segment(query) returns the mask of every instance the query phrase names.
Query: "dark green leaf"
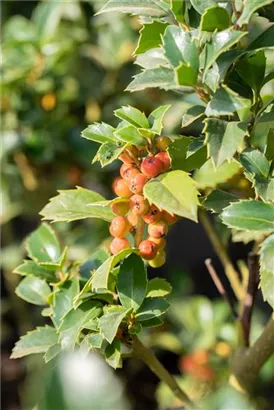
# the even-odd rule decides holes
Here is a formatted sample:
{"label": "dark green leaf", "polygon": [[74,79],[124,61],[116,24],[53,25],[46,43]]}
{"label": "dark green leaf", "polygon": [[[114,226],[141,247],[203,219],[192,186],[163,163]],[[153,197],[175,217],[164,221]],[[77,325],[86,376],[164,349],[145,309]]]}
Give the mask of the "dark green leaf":
{"label": "dark green leaf", "polygon": [[15,345],[12,351],[11,358],[15,359],[23,357],[32,354],[43,353],[47,351],[51,346],[55,345],[58,341],[58,337],[56,332],[53,327],[46,326],[44,327],[38,327],[33,331],[29,332],[25,335],[21,337],[19,341]]}
{"label": "dark green leaf", "polygon": [[203,200],[202,205],[203,207],[216,213],[220,213],[224,210],[223,209],[230,205],[230,203],[238,201],[237,197],[227,192],[218,189],[213,191]]}
{"label": "dark green leaf", "polygon": [[216,1],[214,0],[190,0],[191,3],[194,8],[198,13],[202,15],[206,10],[208,8],[216,5]]}
{"label": "dark green leaf", "polygon": [[156,20],[149,24],[144,24],[141,30],[137,47],[134,53],[137,54],[141,54],[151,49],[158,47],[161,43],[161,34],[163,34],[165,30],[168,25],[167,23],[163,23]]}
{"label": "dark green leaf", "polygon": [[226,86],[222,86],[222,87],[218,89],[211,100],[208,104],[205,113],[208,116],[212,116],[231,115],[238,110],[244,108],[250,108],[250,100],[242,98],[236,93],[230,89]]}
{"label": "dark green leaf", "polygon": [[218,167],[223,164],[227,160],[232,159],[235,153],[241,145],[247,132],[247,123],[241,122],[227,122],[219,119],[213,118],[209,118],[204,121],[205,123],[205,127],[203,131],[206,136],[205,142],[207,143],[208,151],[208,156],[211,157],[216,167]]}
{"label": "dark green leaf", "polygon": [[200,26],[200,30],[203,31],[215,32],[215,30],[220,31],[227,29],[230,25],[230,16],[227,10],[221,7],[216,6],[212,6],[212,7],[207,8],[202,16]]}
{"label": "dark green leaf", "polygon": [[237,25],[241,27],[249,22],[249,20],[257,9],[261,8],[266,5],[270,4],[274,1],[272,0],[246,0],[244,3],[241,15],[237,21]]}
{"label": "dark green leaf", "polygon": [[[266,158],[269,160],[273,160],[274,158],[274,130],[272,130],[270,129],[268,134],[267,143],[265,151]],[[274,129],[274,126],[273,127]]]}
{"label": "dark green leaf", "polygon": [[51,290],[47,283],[43,280],[33,276],[27,276],[20,282],[15,291],[18,296],[28,302],[37,305],[46,305],[48,302],[48,298],[51,292]]}
{"label": "dark green leaf", "polygon": [[170,3],[170,8],[174,15],[177,21],[181,23],[184,23],[185,19],[184,15],[185,13],[186,5],[185,0],[171,0]]}
{"label": "dark green leaf", "polygon": [[114,111],[115,116],[138,128],[147,128],[149,127],[149,123],[144,113],[133,107],[129,106],[124,106],[119,109]]}
{"label": "dark green leaf", "polygon": [[67,281],[54,293],[53,298],[53,312],[52,319],[55,327],[59,328],[61,321],[64,317],[73,307],[73,301],[79,292],[80,291],[79,286],[79,281],[76,277],[72,279]]}
{"label": "dark green leaf", "polygon": [[124,318],[125,318],[130,311],[130,309],[127,309],[122,306],[115,306],[115,311],[112,310],[104,314],[99,320],[99,324],[100,330],[105,339],[110,343],[113,341],[117,333],[119,327]]}
{"label": "dark green leaf", "polygon": [[172,165],[172,169],[177,170],[182,170],[187,172],[200,167],[206,160],[207,155],[206,151],[206,147],[204,145],[204,140],[199,138],[186,137],[182,136],[181,138],[174,141],[174,143],[169,146],[168,151],[171,161]]}
{"label": "dark green leaf", "polygon": [[178,170],[169,172],[149,181],[144,188],[144,195],[149,201],[149,202],[154,204],[161,209],[163,209],[172,214],[179,215],[197,222],[198,192],[192,179],[186,172]]}
{"label": "dark green leaf", "polygon": [[176,89],[177,85],[175,80],[174,71],[168,68],[162,67],[151,69],[145,70],[139,74],[135,76],[133,81],[129,85],[125,91],[132,91],[130,92],[143,90],[147,88],[153,88],[158,87],[165,90]]}
{"label": "dark green leaf", "polygon": [[257,177],[267,178],[269,173],[270,165],[267,159],[263,153],[258,150],[253,150],[248,148],[242,152],[239,157],[239,160],[242,165],[249,174],[259,176]]}
{"label": "dark green leaf", "polygon": [[147,289],[147,274],[145,266],[143,261],[140,257],[135,254],[131,254],[128,258],[123,261],[120,267],[119,275],[118,276],[117,289],[121,303],[127,310],[132,308],[134,312],[140,307],[145,297]]}
{"label": "dark green leaf", "polygon": [[149,115],[148,119],[151,129],[150,127],[150,131],[156,134],[160,134],[162,130],[163,126],[163,120],[164,116],[171,105],[163,105],[165,106],[160,106],[157,108]]}
{"label": "dark green leaf", "polygon": [[90,258],[85,261],[80,267],[79,270],[80,276],[89,279],[91,276],[92,271],[93,271],[99,268],[105,260],[109,258],[110,254],[104,247],[100,247],[92,254]]}
{"label": "dark green leaf", "polygon": [[221,216],[222,222],[232,228],[235,228],[239,230],[267,231],[274,231],[274,204],[260,202],[255,200],[246,200],[236,203],[232,204],[224,210]]}
{"label": "dark green leaf", "polygon": [[204,116],[205,109],[203,106],[195,105],[190,107],[189,107],[183,115],[182,120],[182,128],[186,127],[190,125],[200,118]]}
{"label": "dark green leaf", "polygon": [[165,313],[170,305],[164,298],[160,297],[156,297],[152,298],[146,298],[143,303],[136,316],[136,320],[139,322],[147,321],[148,320],[153,319],[162,315]]}
{"label": "dark green leaf", "polygon": [[274,202],[274,178],[268,179],[263,179],[259,177],[255,177],[254,186],[257,195],[263,199],[265,201],[270,201]]}
{"label": "dark green leaf", "polygon": [[81,134],[82,137],[96,142],[102,144],[108,142],[115,142],[115,138],[113,133],[115,129],[111,126],[105,123],[95,123],[93,124],[88,126]]}
{"label": "dark green leaf", "polygon": [[162,297],[167,295],[171,293],[172,289],[171,285],[163,278],[153,278],[148,282],[147,291],[146,297]]}
{"label": "dark green leaf", "polygon": [[27,260],[22,264],[15,269],[14,272],[23,276],[29,276],[29,275],[38,277],[45,280],[49,282],[57,282],[58,280],[55,271],[52,270],[40,265],[33,261]]}
{"label": "dark green leaf", "polygon": [[245,59],[240,60],[237,64],[236,68],[238,73],[245,82],[254,90],[256,95],[258,94],[263,84],[265,74],[266,62],[266,58],[264,53],[265,52],[261,51]]}
{"label": "dark green leaf", "polygon": [[164,10],[160,7],[155,4],[152,0],[109,0],[97,14],[109,12],[118,12],[127,13],[135,15],[147,16],[152,17],[158,17],[162,16],[166,14]]}
{"label": "dark green leaf", "polygon": [[274,34],[274,26],[273,24],[269,27],[253,41],[248,46],[245,50],[245,52],[256,50],[270,49],[274,48],[273,38]]}
{"label": "dark green leaf", "polygon": [[56,262],[56,263],[60,260],[61,252],[61,248],[56,236],[54,232],[48,224],[44,223],[39,227],[26,239],[26,249],[30,257],[37,262]]}
{"label": "dark green leaf", "polygon": [[120,368],[122,367],[121,348],[121,344],[119,340],[114,340],[112,344],[107,346],[105,350],[105,357],[106,361],[109,365],[115,369]]}
{"label": "dark green leaf", "polygon": [[198,74],[199,73],[190,66],[183,63],[181,63],[175,70],[176,82],[177,80],[178,85],[187,86],[195,86],[197,81]]}
{"label": "dark green leaf", "polygon": [[227,181],[239,172],[241,168],[236,161],[228,162],[223,163],[219,168],[215,168],[211,159],[209,159],[200,169],[196,170],[193,177],[197,184],[197,187],[202,189],[211,187],[214,188],[219,184],[221,184]]}
{"label": "dark green leaf", "polygon": [[162,319],[158,317],[154,317],[154,318],[147,320],[142,321],[142,328],[155,327],[160,326],[164,323]]}
{"label": "dark green leaf", "polygon": [[105,206],[103,202],[104,198],[97,193],[77,186],[77,189],[65,190],[60,191],[58,196],[51,198],[50,202],[44,207],[40,213],[44,217],[43,219],[51,220],[55,222],[64,221],[69,222],[82,219],[91,218],[99,218],[110,222],[113,219],[114,215],[109,207]]}

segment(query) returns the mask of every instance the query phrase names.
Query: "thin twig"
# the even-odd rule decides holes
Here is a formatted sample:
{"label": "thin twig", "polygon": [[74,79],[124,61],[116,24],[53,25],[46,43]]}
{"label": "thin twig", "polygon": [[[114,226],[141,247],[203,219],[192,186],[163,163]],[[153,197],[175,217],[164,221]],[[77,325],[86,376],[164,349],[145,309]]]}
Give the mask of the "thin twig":
{"label": "thin twig", "polygon": [[137,249],[139,246],[139,245],[143,239],[144,229],[145,224],[143,218],[140,216],[139,215],[136,228],[135,237],[135,245]]}
{"label": "thin twig", "polygon": [[249,345],[249,341],[251,321],[252,313],[254,305],[256,294],[258,289],[259,281],[259,256],[251,252],[248,256],[248,260],[249,276],[246,296],[244,300],[242,312],[240,317],[240,321],[242,325],[243,335],[245,346],[248,347]]}
{"label": "thin twig", "polygon": [[216,287],[221,295],[225,300],[228,304],[235,319],[238,319],[238,315],[236,310],[235,309],[232,301],[228,295],[213,265],[211,259],[205,259],[205,264],[212,279]]}

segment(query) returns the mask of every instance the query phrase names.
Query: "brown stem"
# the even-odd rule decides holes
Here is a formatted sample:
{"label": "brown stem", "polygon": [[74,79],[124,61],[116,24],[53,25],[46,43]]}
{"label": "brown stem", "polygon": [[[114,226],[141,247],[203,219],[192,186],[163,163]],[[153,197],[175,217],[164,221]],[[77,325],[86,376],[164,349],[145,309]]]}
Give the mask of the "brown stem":
{"label": "brown stem", "polygon": [[138,248],[143,239],[144,229],[145,223],[141,216],[138,217],[138,222],[136,227],[135,238],[135,247]]}
{"label": "brown stem", "polygon": [[217,234],[212,224],[204,210],[200,210],[199,217],[200,215],[200,221],[202,224],[217,255],[222,263],[223,267],[224,267],[225,273],[238,300],[244,300],[245,293],[238,275],[238,273],[235,269],[231,261],[225,248]]}
{"label": "brown stem", "polygon": [[152,351],[145,346],[143,344],[140,340],[136,337],[133,342],[132,346],[134,354],[140,358],[153,372],[161,380],[167,384],[167,385],[178,399],[184,404],[187,409],[195,409],[195,405],[185,392],[180,387],[175,379],[165,368],[159,361]]}

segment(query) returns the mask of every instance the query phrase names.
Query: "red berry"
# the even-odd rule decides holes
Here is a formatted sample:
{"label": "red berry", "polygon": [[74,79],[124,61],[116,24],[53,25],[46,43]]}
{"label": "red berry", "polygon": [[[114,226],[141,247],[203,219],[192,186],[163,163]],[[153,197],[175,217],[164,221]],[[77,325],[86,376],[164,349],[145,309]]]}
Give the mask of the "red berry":
{"label": "red berry", "polygon": [[166,254],[164,250],[160,250],[157,254],[153,259],[149,261],[149,265],[154,268],[158,268],[162,266],[166,261]]}
{"label": "red berry", "polygon": [[120,173],[121,177],[128,181],[129,181],[140,172],[137,168],[136,166],[127,164],[124,163],[121,167],[120,169]]}
{"label": "red berry", "polygon": [[147,177],[152,178],[156,177],[158,175],[162,172],[163,172],[163,162],[158,158],[152,156],[148,156],[142,161],[141,168],[141,172],[147,176]]}
{"label": "red berry", "polygon": [[134,163],[134,161],[132,157],[125,153],[122,153],[119,157],[119,158],[123,163],[128,164],[129,164],[129,165]]}
{"label": "red berry", "polygon": [[157,247],[158,252],[159,251],[165,248],[166,244],[166,240],[162,237],[163,238],[154,238],[150,236],[149,235],[148,240],[149,240],[155,243]]}
{"label": "red berry", "polygon": [[171,163],[170,158],[167,152],[160,152],[154,157],[157,158],[163,163],[163,172],[167,172],[169,170],[170,166]]}
{"label": "red berry", "polygon": [[159,238],[164,237],[168,230],[167,224],[163,221],[161,220],[154,223],[148,225],[148,232],[149,236],[156,238]]}
{"label": "red berry", "polygon": [[128,240],[125,238],[114,238],[111,243],[110,246],[110,250],[112,254],[116,254],[125,249],[130,248],[130,244]]}
{"label": "red berry", "polygon": [[131,211],[127,216],[128,221],[130,222],[131,226],[136,227],[138,222],[138,215],[134,214]]}
{"label": "red berry", "polygon": [[122,216],[116,216],[112,221],[109,229],[110,233],[113,237],[122,238],[128,234],[130,230],[131,226],[127,218],[126,218]]}
{"label": "red berry", "polygon": [[171,144],[171,140],[167,137],[161,136],[157,138],[155,144],[157,149],[161,151],[166,151],[167,147]]}
{"label": "red berry", "polygon": [[144,185],[148,182],[148,178],[143,174],[141,173],[139,173],[133,177],[130,181],[129,186],[130,189],[134,194],[138,194],[142,192],[143,190]]}
{"label": "red berry", "polygon": [[143,195],[134,195],[130,198],[129,202],[132,213],[136,215],[142,215],[146,213],[149,207],[148,201],[145,199]]}
{"label": "red berry", "polygon": [[145,240],[141,242],[139,246],[139,252],[141,257],[147,260],[149,260],[154,259],[157,253],[157,247],[155,243],[149,240]]}
{"label": "red berry", "polygon": [[148,211],[145,215],[142,216],[143,220],[148,224],[153,223],[161,219],[162,213],[155,205],[151,205]]}
{"label": "red berry", "polygon": [[171,225],[178,221],[178,216],[173,214],[174,215],[172,215],[165,211],[163,211],[163,215],[162,218],[164,222],[165,222],[169,225]]}
{"label": "red berry", "polygon": [[111,206],[113,213],[120,216],[124,216],[128,213],[129,209],[129,203],[128,201],[126,201],[114,203]]}
{"label": "red berry", "polygon": [[118,178],[114,180],[113,185],[113,189],[116,195],[120,197],[129,198],[132,194],[129,188],[129,185],[127,181],[121,178]]}

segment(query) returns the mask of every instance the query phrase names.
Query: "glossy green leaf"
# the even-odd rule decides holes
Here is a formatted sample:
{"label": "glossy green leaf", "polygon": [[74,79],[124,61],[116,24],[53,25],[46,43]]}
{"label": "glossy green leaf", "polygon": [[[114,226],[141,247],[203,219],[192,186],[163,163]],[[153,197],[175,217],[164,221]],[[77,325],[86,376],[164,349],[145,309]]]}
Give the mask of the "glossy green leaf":
{"label": "glossy green leaf", "polygon": [[43,279],[49,282],[56,282],[59,280],[56,275],[55,271],[52,270],[44,267],[33,261],[27,260],[22,264],[20,265],[13,272],[23,276],[29,276],[29,275],[37,277],[41,279]]}
{"label": "glossy green leaf", "polygon": [[99,194],[84,188],[78,187],[75,189],[58,191],[59,195],[50,199],[50,202],[44,207],[40,213],[44,217],[43,219],[51,220],[54,222],[64,221],[69,222],[82,219],[91,218],[99,218],[110,222],[114,216],[110,208],[103,204],[104,198]]}
{"label": "glossy green leaf", "polygon": [[29,332],[25,335],[21,337],[19,341],[15,345],[12,351],[11,358],[14,359],[20,358],[28,355],[33,354],[43,353],[47,351],[51,346],[55,345],[58,341],[58,337],[56,332],[53,327],[46,326],[44,327],[38,327],[33,331]]}
{"label": "glossy green leaf", "polygon": [[196,105],[192,105],[194,106],[189,107],[183,115],[182,120],[182,128],[187,127],[193,123],[200,118],[204,116],[205,108],[202,106]]}
{"label": "glossy green leaf", "polygon": [[203,131],[206,137],[205,141],[207,145],[208,149],[208,157],[211,157],[216,167],[218,167],[223,164],[227,160],[232,159],[235,153],[241,145],[248,130],[247,128],[248,124],[243,122],[234,122],[236,121],[228,122],[214,118],[209,118],[204,121],[205,127]]}
{"label": "glossy green leaf", "polygon": [[89,287],[89,289],[92,284],[92,288],[94,291],[98,291],[98,289],[108,289],[109,281],[109,276],[112,269],[122,260],[129,256],[131,253],[136,252],[136,249],[132,248],[128,249],[126,249],[122,251],[117,254],[110,257],[98,268],[92,277],[90,281],[87,282],[87,287]]}
{"label": "glossy green leaf", "polygon": [[147,16],[152,17],[158,17],[162,16],[166,14],[164,10],[160,7],[155,4],[152,0],[109,0],[102,8],[97,14],[100,14],[108,12],[118,12],[127,13],[135,15]]}
{"label": "glossy green leaf", "polygon": [[249,174],[259,176],[257,177],[267,178],[269,173],[270,167],[270,165],[267,159],[263,153],[258,150],[253,150],[248,148],[242,152],[239,157],[239,160],[242,165]]}
{"label": "glossy green leaf", "polygon": [[121,344],[119,340],[114,340],[112,344],[107,346],[104,353],[105,355],[106,362],[112,367],[115,369],[120,368],[122,367],[121,348]]}
{"label": "glossy green leaf", "polygon": [[102,264],[106,260],[110,257],[110,254],[108,250],[104,247],[99,247],[79,268],[79,270],[80,276],[88,279],[91,277],[92,271],[94,271],[99,268]]}
{"label": "glossy green leaf", "polygon": [[274,124],[273,127],[273,131],[271,128],[268,133],[267,143],[265,149],[265,155],[268,160],[270,160],[274,159]]}
{"label": "glossy green leaf", "polygon": [[230,89],[226,86],[222,86],[222,87],[218,89],[211,100],[208,104],[205,113],[208,116],[212,116],[231,115],[238,110],[244,108],[248,108],[249,110],[250,105],[250,101],[241,97],[236,93]]}
{"label": "glossy green leaf", "polygon": [[170,213],[185,217],[194,221],[197,222],[197,216],[198,196],[199,194],[195,186],[193,179],[184,171],[177,170],[169,172],[149,181],[144,188],[144,195],[149,201],[149,202],[154,204],[161,209],[163,209]]}
{"label": "glossy green leaf", "polygon": [[197,82],[198,74],[199,73],[190,66],[183,63],[182,63],[177,67],[175,69],[175,74],[178,85],[187,86],[195,86]]}
{"label": "glossy green leaf", "polygon": [[163,325],[164,322],[163,321],[160,317],[154,317],[154,318],[142,321],[141,326],[142,324],[142,328],[156,327],[159,326]]}
{"label": "glossy green leaf", "polygon": [[254,185],[255,191],[258,196],[265,201],[270,201],[274,202],[274,178],[264,179],[257,177],[255,177],[254,181]]}
{"label": "glossy green leaf", "polygon": [[224,224],[232,228],[235,228],[239,230],[264,231],[274,231],[274,204],[260,202],[255,200],[244,200],[232,204],[223,211],[221,215],[221,218]]}
{"label": "glossy green leaf", "polygon": [[210,32],[221,31],[227,29],[230,25],[230,16],[227,10],[223,8],[216,5],[211,7],[207,8],[203,14],[201,19],[200,28],[201,31],[206,31]]}
{"label": "glossy green leaf", "polygon": [[126,89],[126,91],[131,91],[131,92],[143,90],[147,88],[153,88],[158,87],[165,90],[176,89],[177,87],[173,70],[165,67],[158,67],[160,68],[149,69],[145,70],[139,74],[135,76],[133,81],[130,83]]}
{"label": "glossy green leaf", "polygon": [[111,310],[103,315],[99,320],[99,324],[100,330],[105,339],[111,344],[115,337],[119,327],[121,324],[122,320],[126,317],[130,310],[122,306],[115,306],[115,311]]}
{"label": "glossy green leaf", "polygon": [[216,1],[214,0],[190,0],[191,3],[194,8],[198,13],[202,15],[206,10],[208,8],[216,5]]}
{"label": "glossy green leaf", "polygon": [[266,59],[264,51],[261,51],[245,59],[240,60],[237,64],[236,67],[237,72],[244,81],[255,91],[256,95],[258,94],[263,84],[265,73],[266,63]]}
{"label": "glossy green leaf", "polygon": [[144,264],[143,260],[137,254],[132,254],[121,263],[118,278],[117,285],[117,289],[121,303],[126,309],[132,309],[136,312],[141,305],[146,295],[147,287],[147,273]]}
{"label": "glossy green leaf", "polygon": [[32,276],[27,276],[21,281],[15,290],[15,293],[21,298],[28,302],[33,304],[42,306],[48,304],[48,298],[51,292],[51,290],[47,283],[43,280],[39,278]]}
{"label": "glossy green leaf", "polygon": [[134,52],[136,55],[141,54],[151,49],[158,47],[161,43],[161,34],[163,34],[168,24],[154,20],[153,22],[148,24],[144,24],[141,30],[140,31],[139,39],[137,47]]}
{"label": "glossy green leaf", "polygon": [[223,163],[219,168],[215,168],[211,159],[209,159],[200,169],[196,170],[193,177],[197,184],[197,187],[202,189],[207,188],[215,188],[219,184],[225,183],[227,181],[235,175],[240,172],[240,166],[236,161],[228,162]]}
{"label": "glossy green leaf", "polygon": [[[123,142],[126,143],[135,144],[133,145],[141,146],[145,145],[146,141],[144,138],[133,125],[127,125],[127,126],[120,128],[115,131],[115,136],[118,140]],[[148,126],[148,121],[147,124]]]}
{"label": "glossy green leaf", "polygon": [[163,37],[163,44],[164,52],[166,57],[174,68],[178,67],[182,63],[191,66],[194,72],[197,72],[199,65],[199,61],[198,50],[196,46],[195,41],[188,32],[179,27],[175,26],[168,26]]}
{"label": "glossy green leaf", "polygon": [[273,293],[274,285],[274,274],[273,270],[268,270],[261,268],[260,271],[260,286],[262,293],[264,301],[266,301],[274,310],[274,291]]}
{"label": "glossy green leaf", "polygon": [[188,137],[182,136],[181,138],[176,140],[169,146],[168,151],[170,157],[172,165],[172,169],[177,170],[182,170],[187,172],[200,167],[206,160],[206,148],[203,141],[197,138]]}
{"label": "glossy green leaf", "polygon": [[245,0],[243,9],[241,14],[238,20],[237,21],[237,25],[241,27],[249,22],[250,19],[257,9],[259,9],[265,6],[266,5],[273,3],[273,0]]}
{"label": "glossy green leaf", "polygon": [[162,297],[167,295],[171,293],[172,289],[171,285],[163,278],[153,278],[148,282],[147,289],[146,297],[152,297],[150,298],[158,297]]}
{"label": "glossy green leaf", "polygon": [[274,26],[273,24],[269,27],[258,36],[255,40],[251,42],[245,50],[245,52],[256,50],[270,49],[274,48],[273,38],[274,34]]}
{"label": "glossy green leaf", "polygon": [[184,14],[185,14],[186,4],[185,0],[170,0],[170,8],[174,15],[177,21],[181,23],[184,23],[185,19]]}
{"label": "glossy green leaf", "polygon": [[143,303],[136,315],[136,320],[139,322],[147,321],[148,320],[153,319],[162,315],[166,312],[170,305],[164,298],[160,297],[155,297],[151,298],[146,298]]}
{"label": "glossy green leaf", "polygon": [[265,239],[261,245],[260,250],[260,263],[262,268],[271,271],[273,271],[273,281],[274,279],[274,235],[272,235]]}
{"label": "glossy green leaf", "polygon": [[168,62],[164,56],[164,53],[162,48],[154,48],[142,54],[137,55],[135,62],[135,64],[136,64],[146,69],[153,69],[161,67],[168,67]]}
{"label": "glossy green leaf", "polygon": [[61,321],[64,317],[73,307],[73,303],[74,299],[80,291],[78,278],[73,278],[67,281],[54,293],[53,298],[53,311],[52,320],[56,328],[60,327]]}
{"label": "glossy green leaf", "polygon": [[52,228],[47,224],[43,222],[33,233],[29,235],[26,241],[26,249],[30,258],[37,262],[58,262],[60,258],[61,254],[61,248],[56,236]]}
{"label": "glossy green leaf", "polygon": [[166,113],[171,106],[172,105],[162,105],[164,106],[160,106],[157,108],[149,115],[148,119],[151,129],[150,127],[150,131],[156,134],[160,134],[162,132],[163,124],[163,120]]}
{"label": "glossy green leaf", "polygon": [[126,145],[124,142],[117,141],[115,142],[107,142],[102,144],[98,150],[94,158],[93,159],[92,163],[99,161],[102,167],[104,167],[110,164],[118,158],[122,153]]}
{"label": "glossy green leaf", "polygon": [[218,213],[222,213],[223,209],[230,205],[230,203],[238,201],[238,199],[236,196],[224,191],[218,189],[213,191],[203,200],[202,205],[205,208],[213,212]]}
{"label": "glossy green leaf", "polygon": [[59,354],[60,354],[62,349],[60,344],[56,344],[51,346],[50,346],[46,352],[44,356],[45,363],[47,363],[55,358]]}
{"label": "glossy green leaf", "polygon": [[111,126],[107,124],[102,122],[103,123],[95,123],[91,125],[89,125],[86,129],[82,131],[81,135],[82,137],[93,141],[102,144],[108,142],[115,142],[115,138],[113,133],[115,129]]}
{"label": "glossy green leaf", "polygon": [[62,321],[60,327],[60,339],[61,345],[63,349],[73,349],[78,339],[81,330],[86,326],[84,325],[100,315],[102,311],[102,306],[100,302],[94,301],[86,301],[80,305],[77,309],[73,309],[69,311]]}
{"label": "glossy green leaf", "polygon": [[138,128],[147,128],[149,127],[149,123],[144,113],[137,109],[131,106],[124,106],[114,111],[115,116]]}

